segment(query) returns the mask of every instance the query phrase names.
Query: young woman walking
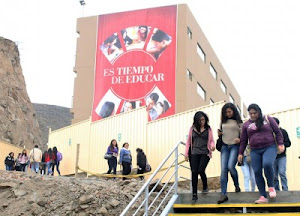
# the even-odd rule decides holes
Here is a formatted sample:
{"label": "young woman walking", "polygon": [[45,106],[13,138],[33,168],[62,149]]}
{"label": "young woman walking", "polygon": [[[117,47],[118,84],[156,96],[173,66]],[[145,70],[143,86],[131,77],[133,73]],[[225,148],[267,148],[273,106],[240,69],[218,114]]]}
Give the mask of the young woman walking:
{"label": "young woman walking", "polygon": [[[250,119],[246,122],[244,124],[242,128],[241,143],[239,151],[238,161],[242,163],[243,154],[249,140],[251,151],[251,164],[253,168],[256,182],[260,195],[259,199],[254,202],[257,203],[268,203],[267,195],[265,189],[265,181],[263,177],[262,172],[264,169],[264,174],[267,181],[269,193],[270,198],[276,198],[276,192],[274,186],[274,172],[273,165],[277,155],[277,152],[280,153],[284,152],[283,136],[277,124],[273,118],[268,116],[263,116],[262,112],[260,108],[257,104],[251,104],[248,108]],[[275,145],[277,141],[278,146]]]}
{"label": "young woman walking", "polygon": [[198,111],[194,116],[194,120],[193,124],[190,128],[188,138],[186,143],[185,158],[186,161],[190,160],[190,164],[192,173],[192,201],[195,202],[198,198],[197,194],[198,178],[199,173],[203,184],[203,188],[202,193],[208,193],[207,179],[206,175],[205,170],[211,157],[212,157],[212,153],[215,149],[215,144],[211,127],[209,125],[209,120],[206,114],[202,111]]}
{"label": "young woman walking", "polygon": [[218,199],[218,204],[222,203],[228,200],[227,192],[228,176],[229,171],[235,186],[235,192],[240,192],[240,189],[238,179],[238,174],[235,166],[236,166],[238,154],[240,139],[240,134],[242,122],[240,115],[236,107],[233,103],[227,103],[222,107],[221,120],[221,127],[218,131],[218,136],[222,136],[222,140],[223,144],[221,150],[221,196],[219,200]]}

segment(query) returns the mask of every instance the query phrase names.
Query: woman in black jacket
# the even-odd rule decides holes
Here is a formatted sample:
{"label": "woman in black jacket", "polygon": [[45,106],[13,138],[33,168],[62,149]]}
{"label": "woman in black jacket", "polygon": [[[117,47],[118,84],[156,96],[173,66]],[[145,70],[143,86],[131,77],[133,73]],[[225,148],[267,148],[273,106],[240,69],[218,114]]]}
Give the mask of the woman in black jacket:
{"label": "woman in black jacket", "polygon": [[[138,148],[136,149],[137,155],[137,165],[138,167],[137,174],[143,174],[145,172],[147,160],[146,156],[143,151],[142,149]],[[140,176],[140,179],[142,180],[145,178],[142,176]]]}
{"label": "woman in black jacket", "polygon": [[15,163],[14,158],[14,154],[15,153],[11,152],[9,154],[5,159],[6,170],[8,171],[12,171],[14,168]]}

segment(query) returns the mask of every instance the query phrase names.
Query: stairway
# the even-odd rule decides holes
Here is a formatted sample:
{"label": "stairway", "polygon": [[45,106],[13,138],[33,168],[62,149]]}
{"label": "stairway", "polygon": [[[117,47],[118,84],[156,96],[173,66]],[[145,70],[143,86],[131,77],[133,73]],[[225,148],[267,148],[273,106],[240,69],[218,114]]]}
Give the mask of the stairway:
{"label": "stairway", "polygon": [[268,215],[285,216],[292,215],[290,216],[298,215],[300,216],[300,191],[283,191],[277,193],[277,197],[273,199],[269,199],[269,203],[263,204],[255,204],[254,202],[260,195],[256,192],[228,193],[229,201],[222,204],[217,204],[217,202],[220,197],[220,193],[216,193],[214,192],[206,194],[198,194],[198,201],[192,205],[191,200],[192,196],[190,193],[180,194],[175,202],[171,211],[168,215],[170,216],[185,215],[204,215],[208,216],[221,215],[221,216],[228,215],[232,216],[232,214],[237,215],[243,215],[248,214],[253,215]]}

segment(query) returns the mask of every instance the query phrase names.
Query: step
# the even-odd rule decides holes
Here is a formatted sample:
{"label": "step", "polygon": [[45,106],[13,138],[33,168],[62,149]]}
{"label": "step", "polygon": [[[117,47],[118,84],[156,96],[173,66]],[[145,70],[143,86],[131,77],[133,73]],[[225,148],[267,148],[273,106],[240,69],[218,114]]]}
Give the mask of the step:
{"label": "step", "polygon": [[283,191],[277,193],[277,198],[269,199],[269,203],[261,204],[255,204],[254,202],[259,196],[259,192],[248,192],[232,193],[228,193],[229,200],[227,202],[220,204],[216,204],[221,195],[218,193],[198,194],[198,199],[196,203],[191,203],[192,196],[190,193],[180,194],[177,200],[173,205],[173,211],[176,213],[201,213],[201,215],[221,215],[219,214],[225,215],[229,212],[237,215],[243,212],[251,212],[251,216],[255,213],[259,213],[260,216],[267,211],[273,214],[274,213],[278,214],[281,213],[285,215],[288,213],[298,213],[295,215],[300,215],[300,191]]}
{"label": "step", "polygon": [[[232,213],[190,213],[192,214],[184,213],[171,213],[167,215],[170,216],[232,216]],[[247,215],[256,216],[270,216],[268,215],[277,216],[299,216],[300,214],[300,213],[294,212],[292,213],[271,213],[273,214],[267,213],[253,213],[249,214],[239,213],[233,214],[236,216],[243,216]]]}

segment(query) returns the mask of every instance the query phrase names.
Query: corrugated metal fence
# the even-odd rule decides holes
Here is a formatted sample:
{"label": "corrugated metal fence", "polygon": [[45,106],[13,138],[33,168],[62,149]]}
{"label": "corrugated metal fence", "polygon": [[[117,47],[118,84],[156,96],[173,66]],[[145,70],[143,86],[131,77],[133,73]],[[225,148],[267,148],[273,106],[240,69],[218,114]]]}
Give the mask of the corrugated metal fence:
{"label": "corrugated metal fence", "polygon": [[[61,164],[61,170],[63,175],[74,174],[75,170],[76,146],[80,142],[80,150],[79,167],[95,173],[105,173],[108,168],[107,162],[103,157],[111,140],[116,139],[121,149],[123,142],[128,142],[133,156],[133,166],[136,167],[136,154],[135,150],[137,147],[142,148],[146,152],[149,163],[155,168],[170,151],[177,142],[186,140],[188,132],[193,120],[194,112],[201,110],[208,114],[213,131],[215,140],[217,139],[216,131],[219,128],[221,109],[225,102],[220,102],[213,105],[201,107],[148,123],[146,108],[144,107],[134,110],[130,112],[121,114],[102,120],[93,123],[89,120],[84,121],[56,131],[50,132],[49,137],[49,147],[57,146],[58,150],[62,152],[64,158]],[[289,183],[289,188],[292,190],[300,189],[300,184],[298,180],[300,176],[299,168],[300,160],[296,158],[300,155],[299,139],[296,135],[296,127],[300,127],[300,109],[291,110],[272,114],[280,119],[282,127],[288,131],[293,145],[287,151],[287,171]],[[220,153],[216,150],[207,168],[207,177],[214,177],[220,175]],[[239,174],[240,185],[243,190],[243,176],[240,168],[237,167]],[[230,179],[228,186],[228,191],[234,191],[234,186]],[[190,173],[187,171],[179,174],[189,177]],[[181,152],[184,153],[184,147],[182,146]]]}
{"label": "corrugated metal fence", "polygon": [[15,159],[18,155],[19,152],[20,154],[23,150],[23,148],[17,147],[11,144],[1,141],[0,142],[0,170],[5,170],[5,166],[4,161],[6,157],[11,152],[15,153],[14,154]]}

